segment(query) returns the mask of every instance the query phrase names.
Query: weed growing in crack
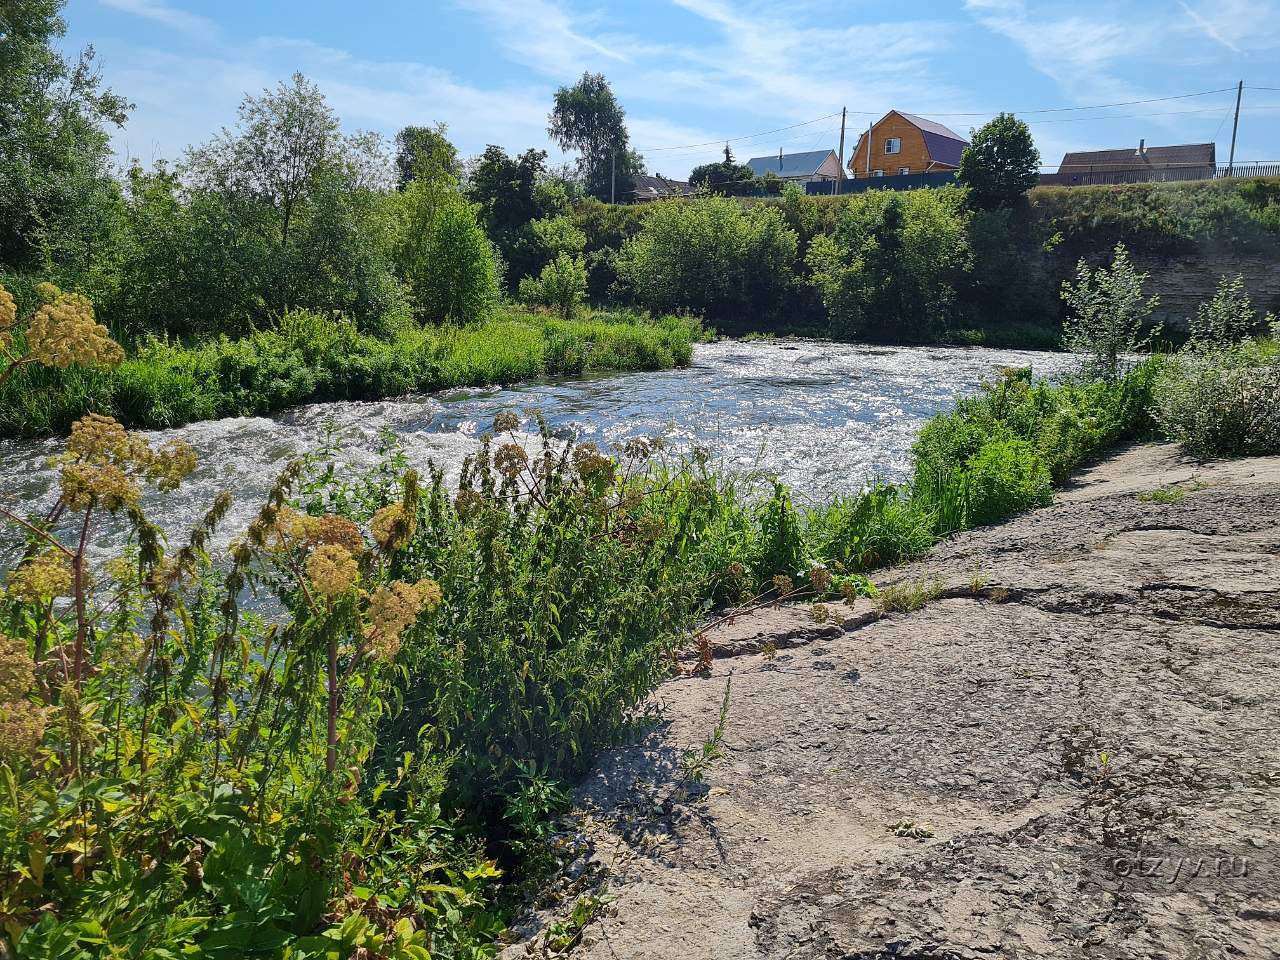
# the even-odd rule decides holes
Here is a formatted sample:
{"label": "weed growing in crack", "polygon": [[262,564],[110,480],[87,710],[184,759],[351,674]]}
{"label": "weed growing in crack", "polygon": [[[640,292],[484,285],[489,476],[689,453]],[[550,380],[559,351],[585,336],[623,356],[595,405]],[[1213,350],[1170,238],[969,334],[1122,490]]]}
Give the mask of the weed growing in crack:
{"label": "weed growing in crack", "polygon": [[936,580],[929,581],[912,581],[888,586],[880,589],[877,597],[880,608],[883,613],[916,611],[940,597],[942,592],[942,584]]}

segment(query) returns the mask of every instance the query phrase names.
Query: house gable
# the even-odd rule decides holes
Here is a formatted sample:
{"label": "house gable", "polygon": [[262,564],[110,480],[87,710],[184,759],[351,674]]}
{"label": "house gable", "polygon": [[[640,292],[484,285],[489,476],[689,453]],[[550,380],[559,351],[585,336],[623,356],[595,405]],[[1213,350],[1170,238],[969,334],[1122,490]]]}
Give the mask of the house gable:
{"label": "house gable", "polygon": [[[884,177],[896,175],[904,169],[913,174],[951,170],[958,168],[960,156],[968,143],[942,124],[895,110],[888,113],[872,127],[870,169],[872,176],[879,169]],[[849,161],[850,174],[856,178],[868,177],[867,133],[863,132]],[[895,153],[886,153],[886,141],[897,139],[901,148]]]}

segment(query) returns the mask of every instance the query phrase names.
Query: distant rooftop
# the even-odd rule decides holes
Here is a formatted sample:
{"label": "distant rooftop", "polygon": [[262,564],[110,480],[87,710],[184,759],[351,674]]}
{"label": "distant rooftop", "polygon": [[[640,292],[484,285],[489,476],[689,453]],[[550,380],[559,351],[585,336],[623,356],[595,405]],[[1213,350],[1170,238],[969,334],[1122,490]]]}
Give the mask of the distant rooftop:
{"label": "distant rooftop", "polygon": [[1101,168],[1109,170],[1139,170],[1151,167],[1185,168],[1214,165],[1216,161],[1216,145],[1212,143],[1201,143],[1163,146],[1146,146],[1090,151],[1066,152],[1059,168],[1059,174],[1076,175]]}
{"label": "distant rooftop", "polygon": [[828,149],[788,154],[783,154],[780,161],[778,155],[755,157],[746,161],[746,165],[750,167],[754,176],[761,177],[768,173],[772,173],[784,179],[814,176],[821,166],[835,152]]}

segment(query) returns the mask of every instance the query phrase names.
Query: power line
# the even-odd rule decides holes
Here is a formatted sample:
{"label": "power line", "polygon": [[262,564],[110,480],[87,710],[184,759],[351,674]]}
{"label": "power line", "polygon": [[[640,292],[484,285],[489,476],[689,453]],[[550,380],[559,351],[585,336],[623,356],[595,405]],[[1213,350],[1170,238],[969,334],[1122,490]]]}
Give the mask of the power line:
{"label": "power line", "polygon": [[666,147],[657,147],[641,148],[641,152],[649,153],[662,151],[690,149],[713,146],[750,139],[817,123],[839,115],[839,110],[825,116],[759,133],[731,138],[714,140],[701,143]]}
{"label": "power line", "polygon": [[[965,112],[923,111],[917,115],[944,117],[978,117],[993,116],[1000,112],[1027,115],[1095,110],[1187,99],[1234,91],[1235,86],[1198,92],[1137,100],[1081,106],[1042,108],[1019,110]],[[673,146],[638,148],[640,152],[648,154],[661,152],[691,150],[748,140],[813,124],[839,116],[841,112],[837,111],[821,117],[757,133],[735,137],[717,139],[700,143]],[[865,116],[879,116],[877,112],[850,110],[850,114]],[[1249,89],[1280,90],[1279,88],[1252,87]],[[1174,115],[1175,113],[1153,115]],[[1188,113],[1197,111],[1182,111]],[[1042,123],[1051,121],[1036,121]]]}

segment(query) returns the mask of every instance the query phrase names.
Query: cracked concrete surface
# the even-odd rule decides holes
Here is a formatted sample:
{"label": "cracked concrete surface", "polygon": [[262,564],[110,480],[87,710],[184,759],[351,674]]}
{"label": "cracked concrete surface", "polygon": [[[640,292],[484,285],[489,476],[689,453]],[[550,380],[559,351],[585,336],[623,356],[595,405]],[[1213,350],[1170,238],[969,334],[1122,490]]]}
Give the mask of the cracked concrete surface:
{"label": "cracked concrete surface", "polygon": [[[575,948],[584,958],[677,958],[1280,957],[1280,457],[1195,465],[1167,446],[1139,446],[1085,471],[1047,508],[948,540],[920,562],[881,573],[879,583],[940,580],[944,597],[917,612],[877,617],[861,603],[844,628],[812,624],[803,608],[766,611],[716,629],[711,676],[673,680],[657,691],[661,720],[640,742],[604,756],[577,792],[585,850],[616,901]],[[696,789],[681,784],[681,756],[711,735],[728,677],[733,676],[723,755]],[[1143,501],[1138,494],[1175,482],[1190,491],[1175,504]],[[927,824],[933,835],[918,839],[893,833],[903,819]],[[770,661],[759,652],[770,638],[785,638]]]}

